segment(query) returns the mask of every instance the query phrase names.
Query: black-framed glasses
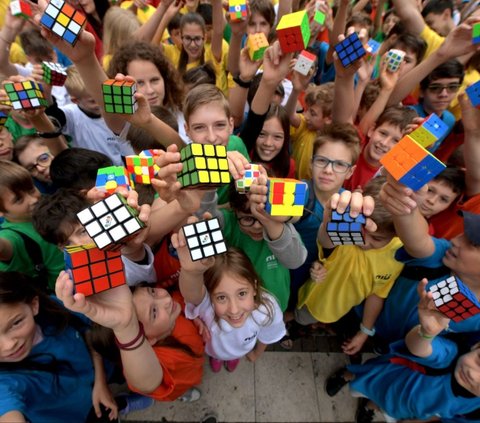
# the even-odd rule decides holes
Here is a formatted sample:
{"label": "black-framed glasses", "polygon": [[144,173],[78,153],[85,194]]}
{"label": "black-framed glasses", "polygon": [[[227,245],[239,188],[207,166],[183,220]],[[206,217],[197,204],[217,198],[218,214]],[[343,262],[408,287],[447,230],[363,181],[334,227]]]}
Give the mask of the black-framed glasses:
{"label": "black-framed glasses", "polygon": [[343,161],[339,160],[331,160],[326,157],[319,155],[315,155],[312,160],[313,166],[319,168],[325,168],[331,164],[334,172],[339,173],[346,173],[352,166],[352,165]]}
{"label": "black-framed glasses", "polygon": [[47,152],[43,153],[38,156],[36,161],[31,165],[25,168],[31,173],[38,170],[38,167],[44,168],[48,167],[51,163],[53,158],[50,152]]}
{"label": "black-framed glasses", "polygon": [[237,216],[239,224],[244,227],[249,227],[253,226],[256,222],[260,222],[255,217],[251,216]]}
{"label": "black-framed glasses", "polygon": [[196,36],[198,37],[182,36],[181,38],[183,43],[187,45],[189,45],[193,42],[196,46],[198,46],[202,44],[204,40],[204,37]]}
{"label": "black-framed glasses", "polygon": [[433,83],[427,87],[428,90],[435,94],[439,94],[445,89],[446,89],[448,93],[456,93],[459,89],[461,85],[461,84],[457,83],[445,84],[439,84]]}

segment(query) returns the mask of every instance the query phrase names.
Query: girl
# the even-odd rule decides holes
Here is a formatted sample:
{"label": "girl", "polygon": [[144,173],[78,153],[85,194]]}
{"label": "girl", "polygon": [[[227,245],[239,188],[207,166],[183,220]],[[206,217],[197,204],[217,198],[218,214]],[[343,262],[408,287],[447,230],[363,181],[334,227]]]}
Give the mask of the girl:
{"label": "girl", "polygon": [[246,356],[251,361],[255,361],[265,350],[267,345],[278,341],[285,335],[285,328],[282,313],[275,298],[261,288],[259,278],[252,264],[245,254],[234,248],[229,249],[226,253],[200,261],[192,262],[182,232],[172,237],[172,242],[178,253],[181,265],[179,284],[181,292],[187,303],[186,316],[191,319],[200,317],[210,331],[211,336],[206,345],[206,351],[209,356],[211,369],[215,372],[219,372],[224,361],[227,371],[234,372],[242,356]]}

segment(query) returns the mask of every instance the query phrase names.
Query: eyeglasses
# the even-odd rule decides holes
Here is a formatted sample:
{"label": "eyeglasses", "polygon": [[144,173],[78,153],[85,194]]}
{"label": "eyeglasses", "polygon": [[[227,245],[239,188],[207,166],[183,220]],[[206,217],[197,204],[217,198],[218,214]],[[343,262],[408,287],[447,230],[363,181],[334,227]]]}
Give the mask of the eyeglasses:
{"label": "eyeglasses", "polygon": [[325,168],[331,164],[334,172],[339,173],[346,173],[352,166],[352,165],[343,161],[337,160],[331,160],[323,156],[315,155],[312,160],[313,166],[319,168]]}
{"label": "eyeglasses", "polygon": [[237,216],[239,224],[244,227],[249,227],[253,226],[256,222],[259,222],[258,219],[257,219],[252,216],[243,216],[239,217]]}
{"label": "eyeglasses", "polygon": [[31,173],[32,173],[39,170],[38,167],[44,168],[48,167],[51,163],[53,157],[49,151],[38,156],[36,162],[35,162],[31,165],[25,168]]}
{"label": "eyeglasses", "polygon": [[196,46],[198,46],[202,44],[204,40],[204,37],[196,36],[198,37],[182,36],[181,38],[183,43],[187,45],[189,45],[193,42]]}
{"label": "eyeglasses", "polygon": [[456,93],[459,89],[461,85],[462,84],[456,83],[451,83],[453,84],[448,84],[444,85],[440,84],[432,84],[427,87],[428,90],[435,94],[439,94],[445,89],[446,89],[448,93]]}

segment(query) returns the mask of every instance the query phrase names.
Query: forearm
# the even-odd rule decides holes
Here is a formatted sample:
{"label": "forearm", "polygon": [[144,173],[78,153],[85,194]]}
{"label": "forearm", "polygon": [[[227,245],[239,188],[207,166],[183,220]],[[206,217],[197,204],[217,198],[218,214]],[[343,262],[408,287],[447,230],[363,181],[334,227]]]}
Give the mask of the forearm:
{"label": "forearm", "polygon": [[367,4],[368,4],[369,0],[360,0],[353,6],[352,11],[352,15],[359,13],[361,13]]}
{"label": "forearm", "polygon": [[245,105],[247,101],[248,93],[248,89],[236,85],[229,90],[229,102],[231,114],[234,120],[234,125],[236,128],[240,126],[244,119],[244,115]]}
{"label": "forearm", "polygon": [[413,35],[418,36],[423,30],[425,23],[419,9],[416,4],[416,0],[393,0],[393,6],[394,6],[396,15],[400,18],[401,22],[405,24],[407,31]]}
{"label": "forearm", "polygon": [[204,284],[203,276],[203,272],[198,272],[186,271],[185,269],[181,269],[179,279],[179,285],[180,291],[185,301],[194,305],[198,305],[202,302],[205,295],[206,290]]}
{"label": "forearm", "polygon": [[148,122],[143,123],[140,127],[151,134],[163,147],[167,147],[172,144],[178,145],[179,152],[185,145],[183,141],[177,132],[168,125],[154,115],[152,113]]}
{"label": "forearm", "polygon": [[300,93],[297,89],[293,88],[292,92],[291,93],[285,106],[286,111],[289,117],[290,123],[294,127],[298,128],[300,124],[300,118],[297,116],[296,109],[298,97]]}
{"label": "forearm", "polygon": [[467,196],[473,196],[480,193],[480,132],[474,131],[465,131],[464,148],[463,150],[466,170],[465,177],[466,188],[465,192]]}
{"label": "forearm", "polygon": [[384,300],[385,299],[381,298],[374,294],[372,294],[366,298],[362,320],[362,324],[365,328],[369,329],[373,329],[376,321],[383,308]]}
{"label": "forearm", "polygon": [[266,80],[262,77],[257,91],[251,105],[251,109],[258,115],[262,115],[267,113],[269,109],[271,103],[271,99],[273,98],[275,91],[277,87],[281,81],[270,80]]}
{"label": "forearm", "polygon": [[428,231],[428,224],[417,208],[411,214],[400,216],[393,216],[394,224],[397,236],[401,239],[408,254],[413,257],[420,258],[427,257],[433,254],[435,247],[432,239]]}
{"label": "forearm", "polygon": [[267,345],[259,341],[257,341],[256,346],[255,344],[254,351],[257,359],[258,358],[266,351]]}
{"label": "forearm", "polygon": [[93,349],[89,342],[87,342],[90,352],[93,364],[94,370],[94,384],[102,384],[107,385],[107,380],[103,360],[100,354]]}
{"label": "forearm", "polygon": [[5,26],[0,30],[0,73],[7,77],[18,74],[17,70],[14,65],[10,63],[9,58],[10,51],[10,47],[14,40],[15,40],[16,34],[11,31],[10,29]]}
{"label": "forearm", "polygon": [[330,34],[330,46],[328,52],[327,51],[326,63],[329,64],[333,63],[333,57],[334,47],[338,42],[338,36],[345,34],[347,17],[348,16],[349,2],[341,0],[339,5],[333,24],[332,30]]}
{"label": "forearm", "polygon": [[366,134],[370,128],[372,128],[375,124],[380,115],[381,115],[387,106],[388,101],[392,92],[391,90],[381,89],[379,95],[373,104],[369,109],[362,119],[359,125],[359,128],[362,133]]}
{"label": "forearm", "polygon": [[362,79],[362,81],[358,81],[354,89],[353,106],[352,117],[353,115],[353,120],[356,121],[356,118],[364,92],[369,81],[367,80],[363,81]]}
{"label": "forearm", "polygon": [[332,119],[333,123],[353,123],[353,110],[354,106],[351,99],[354,98],[354,80],[353,76],[346,78],[339,78],[337,74],[334,87],[334,96],[332,110]]}
{"label": "forearm", "polygon": [[295,269],[301,266],[305,262],[307,255],[307,251],[303,243],[299,234],[291,223],[283,224],[283,231],[280,237],[274,240],[266,238],[270,249],[275,255],[282,265],[289,269]]}
{"label": "forearm", "polygon": [[232,34],[229,45],[229,48],[227,64],[227,70],[234,76],[240,75],[240,69],[239,64],[241,48],[242,38],[242,34]]}
{"label": "forearm", "polygon": [[212,36],[211,47],[212,53],[218,63],[222,58],[222,46],[223,40],[224,22],[224,16],[222,6],[222,0],[212,0]]}
{"label": "forearm", "polygon": [[414,355],[418,357],[427,357],[431,355],[433,351],[432,346],[432,342],[434,338],[438,333],[428,333],[423,329],[421,325],[417,325],[412,328],[406,336],[405,342],[409,351]]}

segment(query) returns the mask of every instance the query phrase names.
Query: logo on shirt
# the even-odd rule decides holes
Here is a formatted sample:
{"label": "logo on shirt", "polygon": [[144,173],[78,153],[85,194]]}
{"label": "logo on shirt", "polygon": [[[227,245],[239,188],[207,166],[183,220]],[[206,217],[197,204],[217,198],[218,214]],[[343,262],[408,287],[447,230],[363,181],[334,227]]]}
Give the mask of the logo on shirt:
{"label": "logo on shirt", "polygon": [[392,276],[392,274],[388,273],[387,274],[383,274],[375,275],[375,280],[389,280]]}
{"label": "logo on shirt", "polygon": [[266,257],[266,261],[267,269],[268,270],[274,269],[278,267],[278,261],[274,254]]}
{"label": "logo on shirt", "polygon": [[251,342],[257,338],[257,333],[259,332],[255,331],[253,335],[249,337],[245,338],[243,342],[246,344]]}

